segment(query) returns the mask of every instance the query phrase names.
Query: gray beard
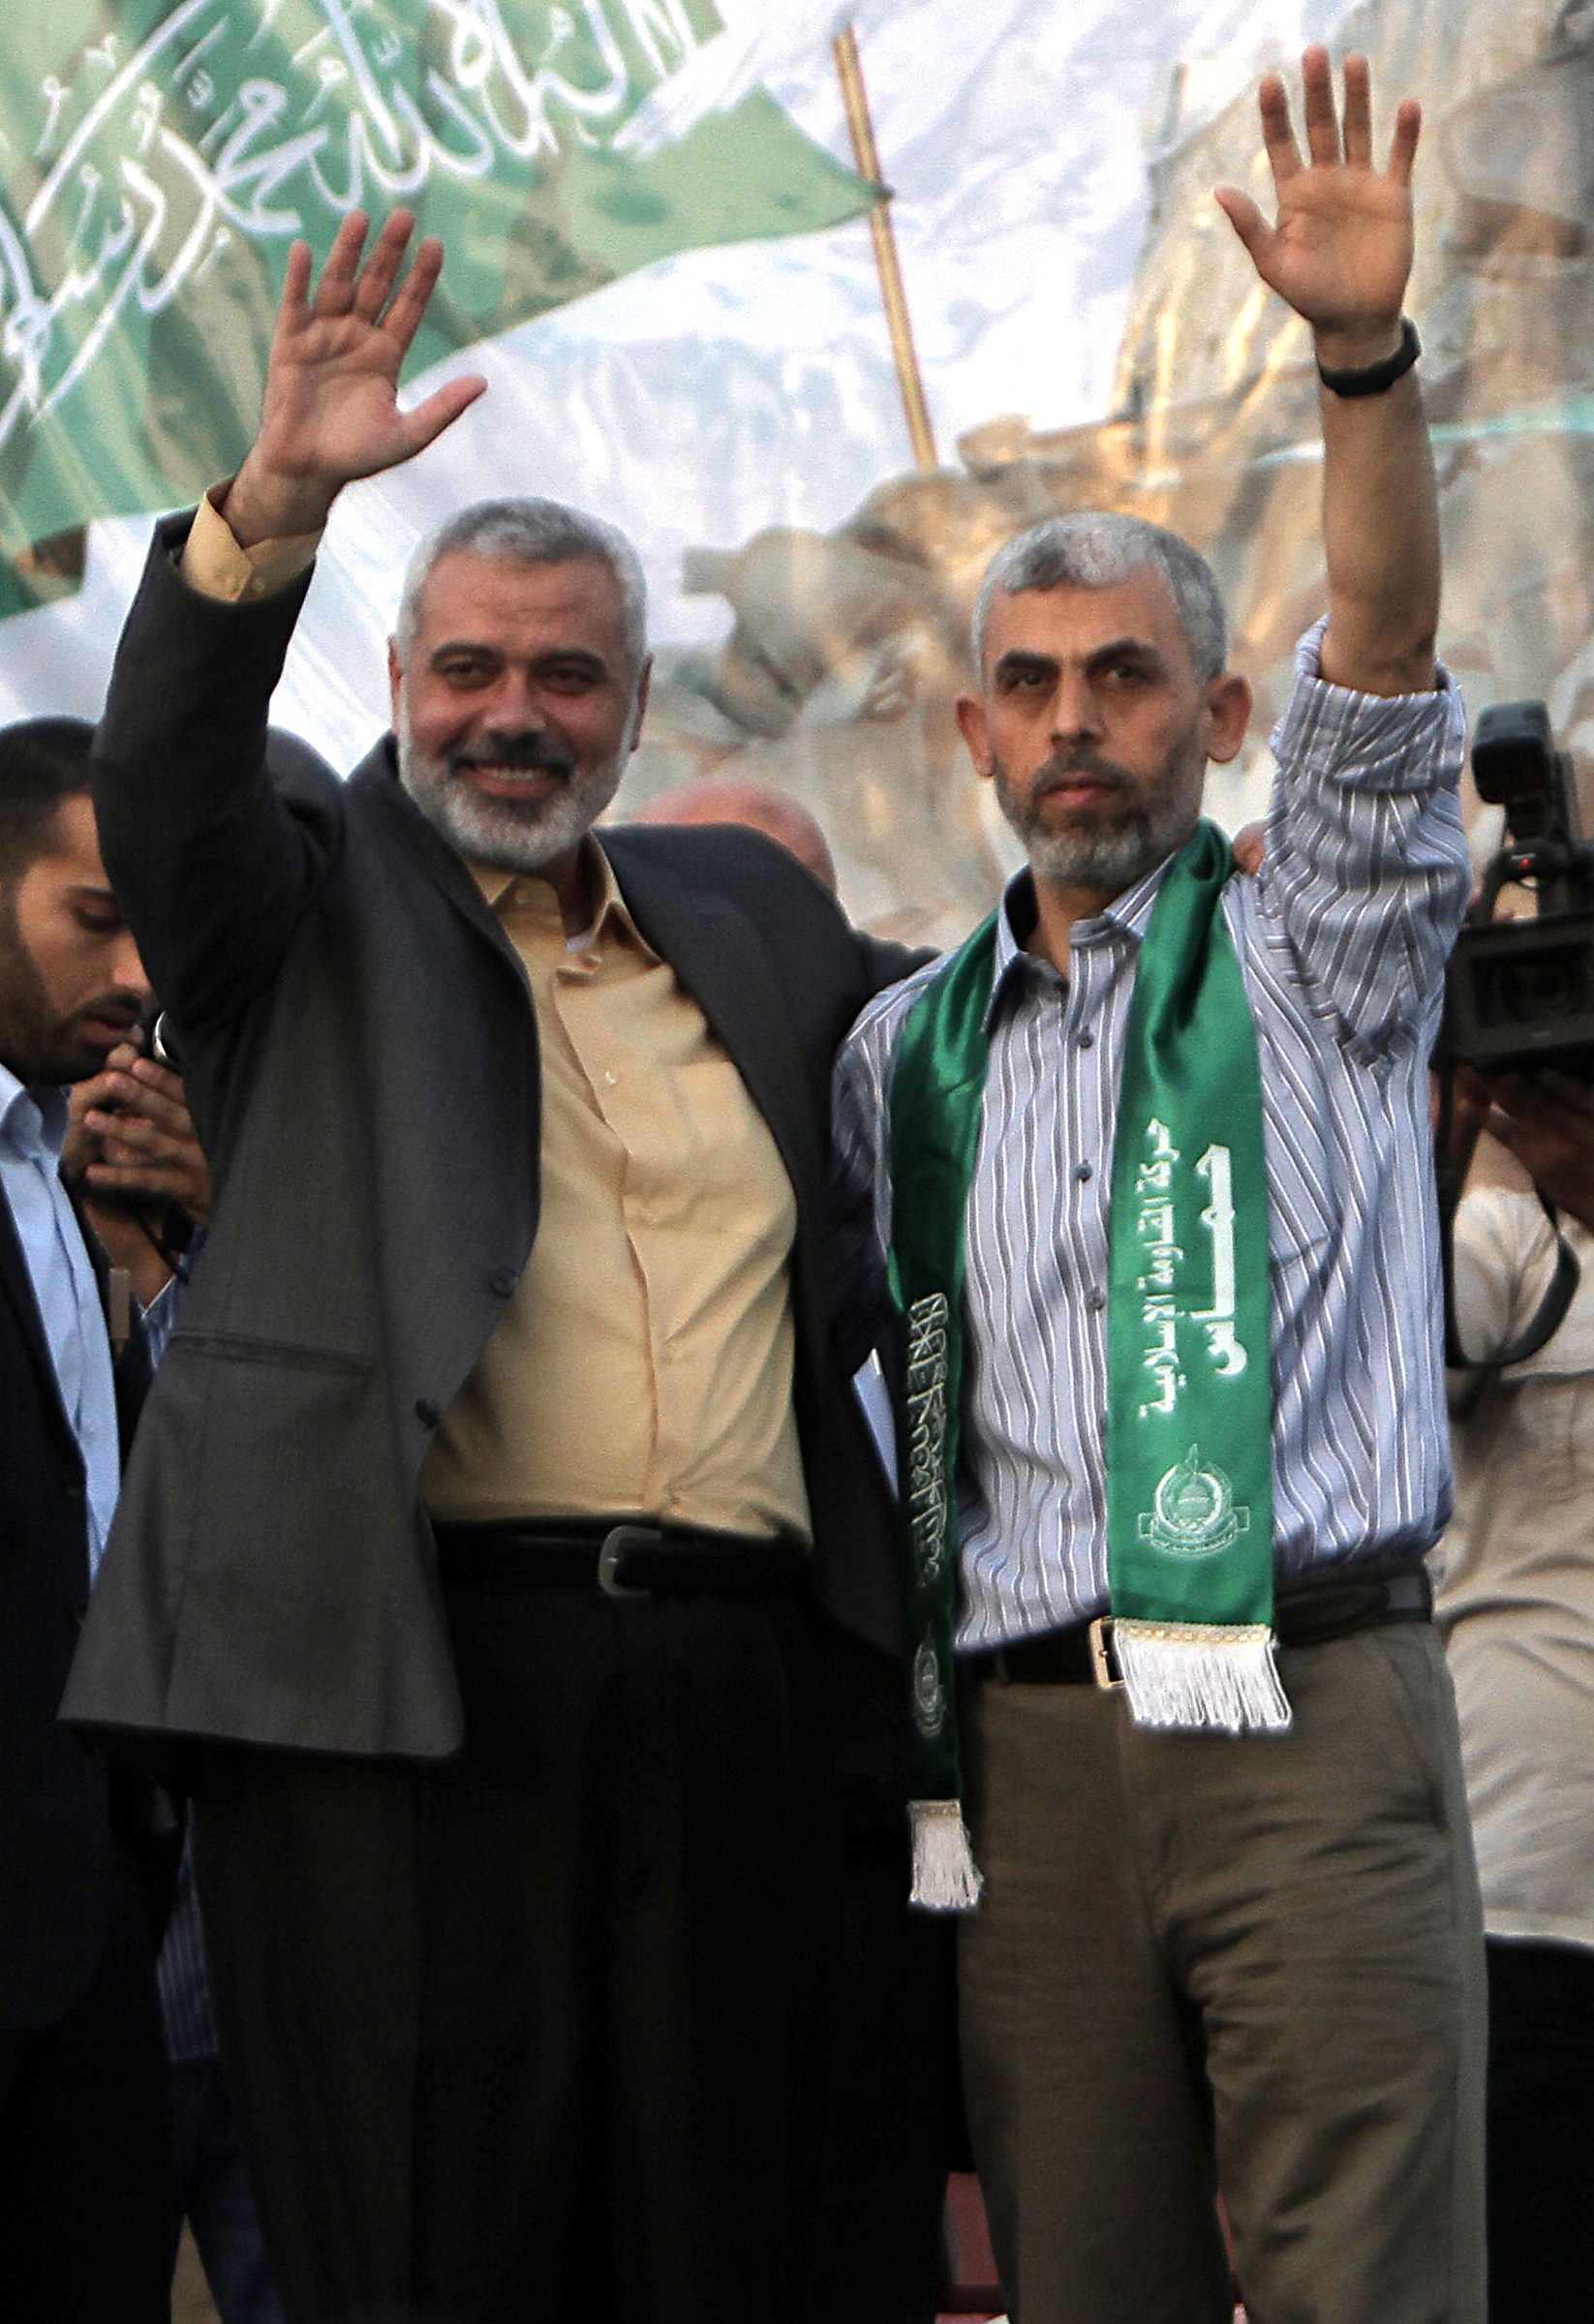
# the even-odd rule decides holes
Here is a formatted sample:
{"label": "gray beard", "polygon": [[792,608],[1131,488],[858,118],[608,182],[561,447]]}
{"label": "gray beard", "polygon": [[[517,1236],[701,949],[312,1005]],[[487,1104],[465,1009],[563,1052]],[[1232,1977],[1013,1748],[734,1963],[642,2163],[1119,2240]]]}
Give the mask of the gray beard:
{"label": "gray beard", "polygon": [[996,795],[1004,816],[1024,844],[1034,875],[1050,884],[1119,895],[1159,865],[1186,840],[1194,822],[1188,798],[1172,785],[1147,804],[1126,810],[1116,823],[1090,831],[1049,832],[1027,799],[1015,795],[998,761],[995,769]]}
{"label": "gray beard", "polygon": [[566,779],[565,788],[538,802],[488,801],[472,792],[446,763],[421,750],[411,734],[407,709],[401,700],[395,742],[400,784],[426,818],[460,854],[487,866],[514,872],[536,873],[577,846],[618,791],[626,754]]}
{"label": "gray beard", "polygon": [[1157,866],[1188,836],[1185,818],[1165,811],[1158,816],[1138,811],[1114,831],[1092,834],[1024,832],[1016,818],[1013,825],[1024,839],[1034,875],[1056,885],[1120,894]]}

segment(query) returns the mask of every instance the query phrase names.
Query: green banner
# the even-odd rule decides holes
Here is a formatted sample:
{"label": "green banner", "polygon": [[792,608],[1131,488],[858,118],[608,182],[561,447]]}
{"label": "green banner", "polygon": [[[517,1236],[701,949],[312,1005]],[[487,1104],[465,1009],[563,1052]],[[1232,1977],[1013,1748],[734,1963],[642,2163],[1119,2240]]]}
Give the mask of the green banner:
{"label": "green banner", "polygon": [[411,372],[687,247],[820,229],[866,211],[874,191],[816,146],[760,91],[701,121],[675,143],[639,162],[618,140],[639,106],[720,28],[705,0],[48,0],[8,12],[0,83],[0,614],[70,588],[81,562],[59,536],[92,518],[177,505],[236,466],[252,436],[270,328],[291,241],[302,234],[321,259],[347,212],[408,205],[447,246],[444,277],[412,354]]}

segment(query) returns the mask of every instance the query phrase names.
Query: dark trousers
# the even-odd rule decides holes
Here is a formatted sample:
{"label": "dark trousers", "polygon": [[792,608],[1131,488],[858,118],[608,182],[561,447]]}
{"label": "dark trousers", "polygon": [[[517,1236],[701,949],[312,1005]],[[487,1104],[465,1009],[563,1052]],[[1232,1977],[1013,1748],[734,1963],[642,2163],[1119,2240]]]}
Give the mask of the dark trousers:
{"label": "dark trousers", "polygon": [[70,2012],[42,2030],[0,2031],[0,2311],[10,2324],[168,2324],[169,2274],[167,2229],[167,2099],[151,1936],[139,1881],[130,1852],[114,1842],[103,1946],[90,1982]]}
{"label": "dark trousers", "polygon": [[292,2324],[404,2318],[435,2324],[532,2324],[578,2314],[607,2324],[782,2324],[802,2299],[801,2227],[826,2199],[820,2182],[843,1845],[823,1749],[820,1625],[795,1597],[610,1602],[592,1592],[476,1582],[450,1590],[448,1608],[467,1714],[467,1743],[453,1761],[426,1767],[212,1748],[196,1806],[197,1862],[224,2054],[272,2260]]}
{"label": "dark trousers", "polygon": [[1594,1949],[1562,1943],[1491,1939],[1487,1942],[1489,2017],[1487,2144],[1490,2324],[1553,2324],[1586,2315],[1594,2302]]}
{"label": "dark trousers", "polygon": [[173,2271],[185,2218],[190,2225],[221,2324],[283,2324],[282,2309],[271,2274],[219,2061],[215,2055],[169,2064],[172,2155],[169,2248]]}

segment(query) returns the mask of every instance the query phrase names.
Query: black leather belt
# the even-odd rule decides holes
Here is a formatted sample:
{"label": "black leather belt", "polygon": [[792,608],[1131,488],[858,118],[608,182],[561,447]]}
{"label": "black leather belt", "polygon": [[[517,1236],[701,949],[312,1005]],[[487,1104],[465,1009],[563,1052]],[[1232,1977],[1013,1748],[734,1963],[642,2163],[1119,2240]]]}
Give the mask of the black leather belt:
{"label": "black leather belt", "polygon": [[748,1537],[627,1520],[549,1523],[512,1520],[439,1523],[436,1527],[440,1576],[447,1583],[512,1582],[527,1586],[596,1588],[614,1600],[694,1594],[763,1595],[789,1587],[802,1573],[808,1556],[803,1544],[791,1540]]}
{"label": "black leather belt", "polygon": [[[1326,1642],[1376,1625],[1430,1619],[1433,1594],[1425,1567],[1420,1565],[1385,1572],[1338,1574],[1279,1585],[1275,1593],[1273,1632],[1282,1647],[1298,1647]],[[1100,1617],[961,1660],[959,1671],[1010,1683],[1113,1685],[1119,1682],[1111,1644],[1112,1617]]]}

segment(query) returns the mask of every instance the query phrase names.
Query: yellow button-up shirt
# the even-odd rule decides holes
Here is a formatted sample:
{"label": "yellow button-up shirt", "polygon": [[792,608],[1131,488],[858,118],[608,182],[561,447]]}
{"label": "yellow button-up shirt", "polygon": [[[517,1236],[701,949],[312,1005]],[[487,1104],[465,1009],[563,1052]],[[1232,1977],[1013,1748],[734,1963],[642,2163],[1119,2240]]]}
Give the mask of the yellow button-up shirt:
{"label": "yellow button-up shirt", "polygon": [[599,848],[601,888],[598,919],[583,937],[567,944],[552,887],[536,877],[472,867],[525,968],[536,1012],[541,1066],[541,1209],[533,1253],[506,1313],[442,1424],[421,1483],[429,1509],[442,1519],[628,1514],[745,1534],[809,1536],[809,1514],[791,1402],[793,1337],[787,1269],[796,1223],[795,1198],[770,1131],[698,1006],[636,931]]}

